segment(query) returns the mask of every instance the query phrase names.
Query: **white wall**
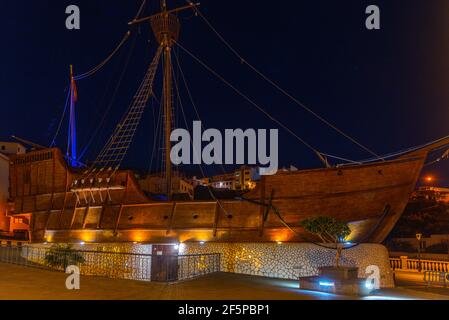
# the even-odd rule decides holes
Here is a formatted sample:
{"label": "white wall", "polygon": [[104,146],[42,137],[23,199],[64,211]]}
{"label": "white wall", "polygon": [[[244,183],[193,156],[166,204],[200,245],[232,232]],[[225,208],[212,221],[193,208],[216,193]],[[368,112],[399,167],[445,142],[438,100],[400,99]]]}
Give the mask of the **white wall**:
{"label": "white wall", "polygon": [[[197,243],[184,243],[180,250],[180,254],[196,254],[221,253],[221,271],[277,278],[292,279],[318,275],[319,267],[335,265],[335,250],[327,249],[308,243],[219,243],[210,242],[202,245]],[[362,244],[347,250],[343,250],[341,258],[341,265],[359,268],[359,278],[367,278],[366,267],[374,265],[380,269],[380,284],[382,288],[394,287],[393,273],[390,266],[388,250],[383,246],[378,244]]]}

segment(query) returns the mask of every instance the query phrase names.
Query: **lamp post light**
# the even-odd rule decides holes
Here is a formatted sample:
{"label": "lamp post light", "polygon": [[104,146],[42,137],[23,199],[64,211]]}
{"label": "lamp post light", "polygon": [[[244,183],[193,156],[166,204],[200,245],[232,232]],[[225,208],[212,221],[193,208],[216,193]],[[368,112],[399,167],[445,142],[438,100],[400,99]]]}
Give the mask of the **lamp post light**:
{"label": "lamp post light", "polygon": [[422,233],[418,233],[416,234],[416,238],[418,241],[418,272],[420,272],[422,271],[421,256],[421,245]]}
{"label": "lamp post light", "polygon": [[433,181],[434,183],[434,177],[433,177],[429,175],[430,176],[426,176],[425,178],[425,182],[430,185],[432,184]]}

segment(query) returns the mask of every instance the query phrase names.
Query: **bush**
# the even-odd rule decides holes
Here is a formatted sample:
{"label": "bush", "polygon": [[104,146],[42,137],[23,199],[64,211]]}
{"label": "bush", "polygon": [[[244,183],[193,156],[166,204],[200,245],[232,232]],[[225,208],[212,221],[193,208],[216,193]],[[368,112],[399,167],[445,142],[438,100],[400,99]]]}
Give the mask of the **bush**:
{"label": "bush", "polygon": [[301,222],[301,226],[308,232],[315,234],[325,243],[334,243],[336,251],[336,256],[335,260],[337,269],[339,267],[339,263],[343,247],[341,244],[350,235],[351,231],[348,225],[344,221],[339,221],[332,217],[320,216],[322,217],[315,217],[304,220]]}
{"label": "bush", "polygon": [[307,219],[302,221],[300,225],[307,231],[311,233],[316,234],[325,243],[339,243],[344,242],[345,238],[349,236],[351,231],[349,227],[346,222],[339,221],[331,217],[321,216]]}
{"label": "bush", "polygon": [[81,264],[85,262],[83,255],[79,252],[72,249],[72,246],[68,244],[64,245],[56,244],[57,245],[52,245],[48,252],[45,255],[45,264],[56,269],[63,268],[64,271],[68,266],[73,265],[77,265]]}

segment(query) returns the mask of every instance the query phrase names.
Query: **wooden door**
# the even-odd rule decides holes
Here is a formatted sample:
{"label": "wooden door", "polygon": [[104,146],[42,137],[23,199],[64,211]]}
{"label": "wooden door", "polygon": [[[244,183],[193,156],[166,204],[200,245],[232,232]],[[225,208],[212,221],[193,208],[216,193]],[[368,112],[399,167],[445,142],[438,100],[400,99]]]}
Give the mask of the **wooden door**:
{"label": "wooden door", "polygon": [[151,273],[151,281],[163,282],[176,281],[178,280],[178,252],[173,245],[153,245],[152,248]]}

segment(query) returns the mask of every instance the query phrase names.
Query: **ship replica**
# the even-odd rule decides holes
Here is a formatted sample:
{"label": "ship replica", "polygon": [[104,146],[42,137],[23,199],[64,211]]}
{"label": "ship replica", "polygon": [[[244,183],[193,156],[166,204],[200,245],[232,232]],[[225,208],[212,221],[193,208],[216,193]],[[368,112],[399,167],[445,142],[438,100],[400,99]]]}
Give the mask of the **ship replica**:
{"label": "ship replica", "polygon": [[[191,241],[242,242],[311,242],[319,240],[299,227],[302,220],[315,216],[329,216],[348,223],[352,231],[348,241],[380,243],[384,240],[400,217],[416,184],[429,153],[435,150],[442,150],[449,142],[447,137],[393,156],[362,162],[331,166],[327,162],[324,168],[283,172],[272,175],[261,176],[255,188],[234,199],[217,199],[211,192],[212,200],[173,200],[173,172],[170,157],[170,135],[172,127],[173,84],[172,49],[177,43],[180,25],[177,15],[181,10],[194,10],[198,12],[197,4],[189,3],[185,7],[169,10],[163,0],[161,12],[146,18],[136,18],[129,25],[150,22],[159,46],[133,101],[104,148],[92,165],[85,169],[73,166],[73,152],[68,159],[58,148],[39,149],[11,157],[10,176],[10,193],[12,205],[12,214],[19,215],[27,214],[31,215],[30,242],[142,242],[158,244],[179,243]],[[153,93],[152,88],[160,62],[162,62],[165,155],[163,176],[166,199],[160,200],[149,197],[140,187],[134,172],[120,169],[120,164],[127,151],[146,104]],[[76,89],[72,75],[71,98],[72,109]]]}

